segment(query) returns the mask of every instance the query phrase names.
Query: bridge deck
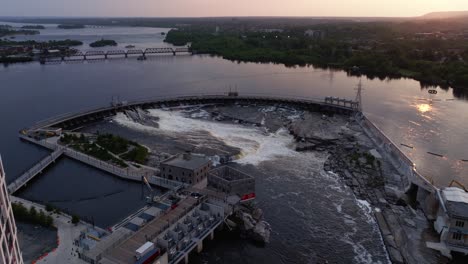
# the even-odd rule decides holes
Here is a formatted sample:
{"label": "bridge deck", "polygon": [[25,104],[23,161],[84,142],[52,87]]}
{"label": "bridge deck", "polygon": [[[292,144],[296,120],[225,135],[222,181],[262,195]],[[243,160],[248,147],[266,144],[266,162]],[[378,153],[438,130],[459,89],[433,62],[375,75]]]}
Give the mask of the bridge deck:
{"label": "bridge deck", "polygon": [[10,194],[12,194],[17,191],[26,184],[39,174],[52,163],[56,161],[63,154],[65,150],[64,148],[57,148],[56,150],[46,157],[23,174],[10,184],[7,187]]}

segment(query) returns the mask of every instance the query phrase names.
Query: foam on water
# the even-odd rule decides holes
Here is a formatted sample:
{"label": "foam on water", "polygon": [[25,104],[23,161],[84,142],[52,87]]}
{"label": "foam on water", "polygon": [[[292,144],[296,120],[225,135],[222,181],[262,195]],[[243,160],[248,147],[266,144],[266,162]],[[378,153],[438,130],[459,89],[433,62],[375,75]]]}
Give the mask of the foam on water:
{"label": "foam on water", "polygon": [[[350,245],[355,254],[353,263],[373,263],[374,259],[365,242],[355,238],[360,236],[359,221],[366,222],[372,226],[372,230],[380,234],[372,214],[372,209],[366,201],[356,199],[348,187],[343,184],[338,174],[323,171],[323,164],[327,158],[326,154],[307,152],[300,153],[294,150],[294,139],[285,129],[281,129],[274,133],[268,133],[261,128],[235,124],[230,124],[205,120],[206,113],[193,115],[193,112],[169,111],[159,109],[149,110],[149,115],[159,118],[158,128],[140,124],[130,119],[123,114],[119,114],[113,119],[119,124],[134,129],[151,133],[165,134],[190,139],[195,138],[199,140],[208,135],[214,137],[228,145],[241,149],[242,154],[236,161],[236,163],[258,165],[265,161],[273,160],[278,167],[288,167],[290,177],[285,177],[281,175],[268,174],[266,181],[274,183],[301,182],[307,184],[316,180],[310,176],[318,172],[320,177],[320,181],[327,184],[323,189],[323,195],[329,198],[343,222],[347,227],[347,232],[343,233],[340,240]],[[299,201],[305,201],[292,198],[301,195],[300,189],[299,192],[283,192],[277,193],[270,198],[274,200],[287,198],[289,208],[299,217],[307,221],[309,211],[303,211]],[[353,216],[349,209],[349,202],[356,204],[363,217]],[[313,203],[313,199],[306,199],[306,204]],[[198,119],[189,118],[192,116]]]}
{"label": "foam on water", "polygon": [[166,111],[159,109],[148,110],[150,115],[159,118],[159,128],[143,125],[133,121],[123,114],[118,114],[114,119],[117,123],[131,128],[148,132],[171,133],[185,136],[189,133],[195,136],[197,132],[209,133],[212,136],[226,143],[227,145],[241,149],[242,153],[236,162],[242,164],[248,164],[257,165],[264,161],[273,159],[282,156],[292,156],[298,153],[291,148],[294,143],[294,139],[285,129],[281,129],[274,133],[268,133],[256,127],[249,127],[233,124],[229,124],[189,118],[179,111]]}

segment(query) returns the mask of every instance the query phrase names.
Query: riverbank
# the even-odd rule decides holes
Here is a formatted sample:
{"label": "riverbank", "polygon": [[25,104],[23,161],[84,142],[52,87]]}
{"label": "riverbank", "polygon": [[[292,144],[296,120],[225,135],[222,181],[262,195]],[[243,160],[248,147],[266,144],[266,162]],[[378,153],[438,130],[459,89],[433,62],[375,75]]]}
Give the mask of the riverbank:
{"label": "riverbank", "polygon": [[[448,46],[436,40],[439,50],[435,53],[429,40],[404,39],[403,34],[400,40],[391,42],[383,36],[379,36],[382,29],[371,26],[370,31],[375,30],[375,35],[367,36],[368,32],[351,38],[339,27],[334,25],[326,29],[315,30],[319,37],[310,36],[298,29],[278,30],[271,32],[253,31],[242,32],[226,32],[218,34],[207,32],[205,28],[177,29],[170,30],[166,36],[165,42],[175,45],[187,45],[189,42],[194,53],[217,55],[229,60],[234,61],[268,63],[278,63],[293,67],[311,65],[315,67],[341,69],[356,75],[364,74],[370,78],[408,78],[420,81],[422,85],[429,86],[455,87],[464,89],[468,87],[468,73],[464,57],[468,57],[468,53],[452,54],[453,46]],[[371,38],[375,43],[373,49],[367,42],[361,43],[360,38]],[[454,40],[454,45],[462,50],[468,47],[459,40]],[[333,31],[333,36],[328,35]]]}

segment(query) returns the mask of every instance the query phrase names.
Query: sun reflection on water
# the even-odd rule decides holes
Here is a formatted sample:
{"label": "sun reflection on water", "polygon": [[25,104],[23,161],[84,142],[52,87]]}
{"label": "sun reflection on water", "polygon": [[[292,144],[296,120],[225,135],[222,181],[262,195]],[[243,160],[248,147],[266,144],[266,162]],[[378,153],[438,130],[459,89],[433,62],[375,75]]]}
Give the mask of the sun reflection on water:
{"label": "sun reflection on water", "polygon": [[432,110],[432,106],[430,104],[426,104],[425,103],[421,104],[417,104],[416,106],[419,112],[424,113],[425,113]]}

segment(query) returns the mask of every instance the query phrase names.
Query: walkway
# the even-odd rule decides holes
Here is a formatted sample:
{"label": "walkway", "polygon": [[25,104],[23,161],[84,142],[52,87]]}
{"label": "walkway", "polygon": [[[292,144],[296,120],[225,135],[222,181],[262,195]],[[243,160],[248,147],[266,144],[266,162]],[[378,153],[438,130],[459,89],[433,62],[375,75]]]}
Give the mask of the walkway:
{"label": "walkway", "polygon": [[57,148],[57,149],[38,163],[34,165],[34,166],[24,173],[14,181],[7,186],[8,190],[10,194],[14,193],[26,184],[31,180],[37,175],[40,173],[52,163],[54,162],[64,153],[65,149],[60,147]]}
{"label": "walkway", "polygon": [[146,176],[149,182],[153,185],[169,189],[176,189],[183,185],[182,183],[158,177],[153,175],[154,171],[149,170],[145,168],[142,169],[133,167],[123,168],[107,162],[103,161],[81,152],[75,150],[71,148],[59,145],[58,142],[59,137],[54,137],[46,139],[38,140],[24,135],[20,135],[20,138],[52,150],[56,149],[60,149],[61,153],[69,157],[119,177],[125,179],[141,182],[142,176]]}

